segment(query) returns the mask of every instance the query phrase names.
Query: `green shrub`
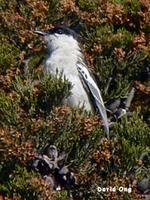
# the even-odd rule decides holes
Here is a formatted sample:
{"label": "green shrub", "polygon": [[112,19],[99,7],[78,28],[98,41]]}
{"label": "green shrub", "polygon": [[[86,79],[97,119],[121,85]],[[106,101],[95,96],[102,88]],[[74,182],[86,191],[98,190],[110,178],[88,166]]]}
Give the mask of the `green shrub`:
{"label": "green shrub", "polygon": [[39,105],[41,105],[42,109],[46,111],[46,110],[48,107],[52,108],[54,104],[55,105],[61,105],[62,101],[71,93],[69,93],[72,86],[71,85],[65,78],[63,81],[63,74],[61,74],[54,78],[48,75],[44,76],[44,78],[41,82],[41,93],[39,97]]}
{"label": "green shrub", "polygon": [[10,175],[9,173],[9,178],[6,183],[5,181],[3,184],[0,184],[0,190],[4,195],[11,196],[14,198],[18,196],[20,197],[20,196],[24,199],[39,199],[40,193],[36,191],[38,191],[38,187],[36,184],[32,183],[31,178],[32,180],[35,176],[36,178],[35,173],[31,172],[26,172],[28,171],[24,168],[19,166],[16,166],[16,167],[12,173]]}
{"label": "green shrub", "polygon": [[134,38],[134,34],[128,31],[124,28],[120,28],[116,30],[118,31],[114,30],[114,29],[113,25],[106,24],[106,25],[97,26],[96,33],[97,40],[98,40],[104,49],[104,53],[105,53],[107,49],[107,55],[116,48],[125,48],[127,49],[131,45]]}
{"label": "green shrub", "polygon": [[109,98],[119,98],[117,97],[125,98],[128,92],[129,92],[129,88],[134,84],[133,80],[135,80],[138,76],[139,72],[145,68],[145,63],[149,62],[149,56],[145,54],[145,53],[141,51],[137,51],[136,53],[132,53],[130,52],[126,55],[123,57],[121,61],[117,58],[117,55],[111,54],[111,56],[107,57],[100,57],[96,56],[95,60],[95,64],[94,73],[98,80],[98,82],[102,90],[104,96],[105,95],[106,95],[106,99]]}
{"label": "green shrub", "polygon": [[[66,162],[70,170],[75,172],[78,182],[78,188],[71,190],[75,199],[108,199],[112,198],[119,199],[138,199],[142,198],[134,186],[132,194],[122,193],[97,193],[97,186],[108,187],[108,186],[119,185],[127,187],[132,183],[127,174],[137,165],[138,169],[135,174],[135,178],[138,182],[145,176],[149,178],[148,174],[149,166],[145,167],[143,163],[139,162],[141,154],[150,152],[149,143],[150,132],[148,119],[143,121],[142,114],[149,112],[149,98],[148,81],[139,81],[139,88],[136,86],[136,93],[131,105],[131,111],[133,111],[133,116],[129,117],[125,117],[118,121],[110,131],[110,140],[107,139],[100,119],[96,116],[91,115],[78,108],[74,109],[62,105],[63,100],[70,94],[71,84],[59,73],[59,77],[55,77],[44,75],[41,66],[42,62],[45,57],[41,42],[32,32],[34,29],[44,30],[48,30],[54,25],[67,24],[82,32],[83,45],[86,58],[92,66],[93,73],[95,76],[105,102],[118,98],[126,98],[130,88],[136,83],[141,71],[150,65],[149,48],[150,50],[149,37],[149,6],[148,1],[141,1],[135,0],[131,1],[119,0],[100,1],[96,0],[63,1],[33,0],[32,1],[0,0],[1,20],[1,26],[0,71],[0,85],[1,86],[0,97],[0,198],[29,199],[42,200],[53,199],[51,188],[46,186],[44,182],[37,173],[29,172],[27,169],[29,159],[33,158],[37,155],[37,151],[41,153],[45,146],[50,143],[56,145],[60,153],[62,149],[67,153]],[[54,194],[54,199],[67,199],[67,191],[62,191]],[[25,60],[30,54],[32,59]],[[135,109],[141,105],[141,110]]]}
{"label": "green shrub", "polygon": [[8,68],[12,65],[14,65],[12,66],[18,65],[19,56],[19,52],[20,52],[18,48],[12,44],[9,43],[5,38],[1,38],[1,45],[2,43],[0,50],[0,71],[1,73],[5,73]]}
{"label": "green shrub", "polygon": [[140,1],[136,0],[133,0],[129,2],[124,1],[123,4],[124,2],[124,7],[127,12],[133,14],[138,14],[138,11],[139,13],[142,9],[142,5]]}
{"label": "green shrub", "polygon": [[27,112],[29,112],[29,114],[34,115],[38,113],[44,114],[44,113],[49,115],[50,111],[54,105],[61,105],[62,102],[64,98],[65,98],[69,95],[69,91],[71,87],[70,83],[66,80],[62,80],[62,74],[55,78],[53,78],[49,75],[44,75],[44,77],[37,80],[38,83],[34,82],[31,77],[27,79],[19,76],[16,76],[14,83],[13,83],[15,91],[19,94],[20,98],[20,106]]}
{"label": "green shrub", "polygon": [[135,112],[130,120],[125,119],[127,118],[122,119],[121,123],[117,123],[114,129],[114,133],[117,133],[118,141],[118,145],[116,145],[116,150],[117,154],[120,158],[120,162],[121,166],[120,167],[120,171],[128,171],[135,165],[137,160],[139,160],[142,153],[146,152],[150,152],[149,144],[148,139],[150,136],[150,130],[147,126],[146,128],[144,123],[142,119],[139,115],[137,111],[137,113]]}
{"label": "green shrub", "polygon": [[79,7],[84,10],[96,10],[98,5],[99,5],[100,1],[98,0],[86,0],[88,1],[84,0],[79,0],[78,3]]}
{"label": "green shrub", "polygon": [[4,93],[2,92],[0,92],[0,120],[1,118],[0,123],[0,125],[3,126],[12,125],[16,125],[17,121],[17,112],[18,106],[17,102],[15,102],[9,97]]}

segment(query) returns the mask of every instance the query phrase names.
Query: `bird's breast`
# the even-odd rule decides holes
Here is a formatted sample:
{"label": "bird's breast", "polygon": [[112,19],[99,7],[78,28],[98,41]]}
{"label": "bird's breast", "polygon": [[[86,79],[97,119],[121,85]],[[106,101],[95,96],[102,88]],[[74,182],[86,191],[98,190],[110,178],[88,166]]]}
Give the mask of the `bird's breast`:
{"label": "bird's breast", "polygon": [[45,64],[46,72],[53,74],[51,75],[55,75],[59,73],[60,73],[64,72],[63,73],[66,77],[66,78],[70,79],[70,76],[75,75],[73,76],[78,76],[78,71],[76,66],[77,60],[78,59],[74,56],[70,56],[63,54],[65,55],[58,55],[60,54],[54,55],[53,54],[46,60]]}
{"label": "bird's breast", "polygon": [[52,55],[46,60],[45,64],[46,72],[49,73],[54,76],[58,75],[59,77],[59,74],[63,73],[63,77],[69,81],[72,85],[71,94],[67,99],[67,104],[72,107],[75,107],[80,106],[80,107],[84,106],[86,110],[90,111],[93,109],[88,95],[86,90],[85,89],[79,76],[79,73],[76,65],[77,61],[77,59],[75,56],[61,55]]}

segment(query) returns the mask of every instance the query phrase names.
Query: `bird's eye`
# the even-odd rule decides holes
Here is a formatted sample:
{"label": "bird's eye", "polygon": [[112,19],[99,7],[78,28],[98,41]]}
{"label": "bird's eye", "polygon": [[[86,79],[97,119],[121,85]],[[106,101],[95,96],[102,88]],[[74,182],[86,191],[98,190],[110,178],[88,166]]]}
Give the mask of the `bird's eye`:
{"label": "bird's eye", "polygon": [[60,29],[58,29],[57,32],[59,34],[63,34],[63,31]]}

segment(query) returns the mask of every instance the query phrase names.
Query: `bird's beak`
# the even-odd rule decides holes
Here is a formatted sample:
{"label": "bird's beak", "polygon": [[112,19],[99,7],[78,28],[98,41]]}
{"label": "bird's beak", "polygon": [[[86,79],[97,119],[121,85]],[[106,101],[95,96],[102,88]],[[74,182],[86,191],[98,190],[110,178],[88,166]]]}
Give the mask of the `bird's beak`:
{"label": "bird's beak", "polygon": [[44,36],[48,34],[45,32],[36,30],[36,31],[33,32],[39,35]]}

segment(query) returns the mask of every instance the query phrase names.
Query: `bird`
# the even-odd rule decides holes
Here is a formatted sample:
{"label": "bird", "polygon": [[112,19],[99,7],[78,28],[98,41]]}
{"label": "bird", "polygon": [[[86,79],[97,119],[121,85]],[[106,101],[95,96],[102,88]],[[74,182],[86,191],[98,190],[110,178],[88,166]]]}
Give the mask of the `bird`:
{"label": "bird", "polygon": [[72,29],[68,27],[64,26],[56,26],[48,31],[34,30],[35,33],[42,36],[46,45],[48,53],[47,59],[45,61],[44,65],[45,73],[53,76],[57,76],[59,72],[63,72],[64,77],[72,84],[71,93],[64,102],[70,107],[83,107],[87,111],[93,112],[96,107],[103,121],[105,130],[108,137],[109,137],[109,125],[105,106],[102,97],[100,90],[98,87],[96,82],[90,72],[86,63],[84,55],[81,50],[80,43],[78,40],[78,34]]}

